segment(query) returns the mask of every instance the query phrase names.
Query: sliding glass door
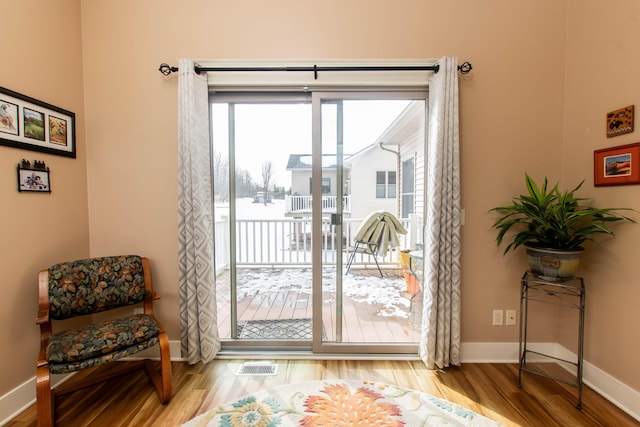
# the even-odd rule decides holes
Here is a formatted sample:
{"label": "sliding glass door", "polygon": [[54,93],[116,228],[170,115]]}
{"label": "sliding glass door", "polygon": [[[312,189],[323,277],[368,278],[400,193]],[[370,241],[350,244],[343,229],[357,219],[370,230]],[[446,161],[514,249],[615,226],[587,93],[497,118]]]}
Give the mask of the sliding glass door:
{"label": "sliding glass door", "polygon": [[[276,94],[268,93],[216,94],[211,97],[213,154],[218,321],[223,348],[247,350],[287,350],[349,353],[416,353],[419,333],[410,317],[420,295],[407,292],[407,281],[399,257],[400,249],[410,250],[410,233],[420,233],[417,229],[409,230],[409,218],[402,218],[399,185],[403,156],[416,157],[417,147],[424,144],[425,93],[309,92]],[[356,233],[366,217],[378,211],[387,213],[399,223],[395,239],[375,254],[359,253],[352,256]],[[380,196],[378,178],[382,172],[386,178],[384,196]]]}

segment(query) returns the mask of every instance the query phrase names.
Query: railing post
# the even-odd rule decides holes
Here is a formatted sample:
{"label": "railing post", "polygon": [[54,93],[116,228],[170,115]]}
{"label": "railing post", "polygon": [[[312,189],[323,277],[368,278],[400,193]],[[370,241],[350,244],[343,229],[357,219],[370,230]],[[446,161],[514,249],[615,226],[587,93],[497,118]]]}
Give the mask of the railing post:
{"label": "railing post", "polygon": [[220,221],[215,221],[214,237],[214,241],[222,243],[215,243],[215,262],[216,274],[222,270],[229,267],[229,258],[230,236],[228,222],[230,217],[226,216],[222,216]]}
{"label": "railing post", "polygon": [[409,247],[406,249],[415,249],[417,241],[418,215],[413,213],[409,215]]}

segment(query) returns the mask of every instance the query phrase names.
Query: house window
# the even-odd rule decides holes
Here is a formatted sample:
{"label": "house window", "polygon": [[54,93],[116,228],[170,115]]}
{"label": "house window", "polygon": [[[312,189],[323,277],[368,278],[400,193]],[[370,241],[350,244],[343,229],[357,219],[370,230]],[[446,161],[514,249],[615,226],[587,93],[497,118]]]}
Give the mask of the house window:
{"label": "house window", "polygon": [[414,186],[415,182],[414,163],[414,157],[402,162],[402,184],[401,182],[402,190],[401,200],[402,218],[408,218],[409,214],[414,213]]}
{"label": "house window", "polygon": [[396,171],[376,171],[376,198],[396,198]]}
{"label": "house window", "polygon": [[[322,194],[330,194],[331,192],[331,178],[322,178],[322,183],[321,190]],[[312,180],[313,179],[309,178],[309,194],[312,194]]]}

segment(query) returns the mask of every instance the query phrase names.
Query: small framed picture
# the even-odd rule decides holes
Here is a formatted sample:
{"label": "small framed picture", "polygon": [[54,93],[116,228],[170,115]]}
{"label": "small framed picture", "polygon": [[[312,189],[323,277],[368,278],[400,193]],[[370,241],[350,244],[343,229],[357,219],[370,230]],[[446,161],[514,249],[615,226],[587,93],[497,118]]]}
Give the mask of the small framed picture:
{"label": "small framed picture", "polygon": [[594,151],[594,186],[600,186],[615,185],[640,184],[640,143],[630,144],[602,149]]}
{"label": "small framed picture", "polygon": [[67,146],[68,144],[67,120],[51,115],[49,117],[49,131],[50,139],[51,143]]}
{"label": "small framed picture", "polygon": [[23,110],[24,124],[23,128],[25,138],[28,138],[40,141],[45,141],[44,113],[31,109],[25,107]]}
{"label": "small framed picture", "polygon": [[44,162],[33,161],[35,162],[32,166],[30,162],[23,160],[18,166],[17,170],[18,176],[18,192],[44,192],[51,193],[50,174],[49,168],[45,166]]}
{"label": "small framed picture", "polygon": [[74,113],[19,93],[0,87],[0,145],[41,152],[73,158],[76,158],[75,135],[75,117]]}
{"label": "small framed picture", "polygon": [[0,95],[0,132],[12,135],[18,135],[19,131],[18,114],[18,105],[8,101]]}
{"label": "small framed picture", "polygon": [[634,104],[626,107],[607,113],[606,120],[606,137],[612,137],[633,132],[634,128]]}

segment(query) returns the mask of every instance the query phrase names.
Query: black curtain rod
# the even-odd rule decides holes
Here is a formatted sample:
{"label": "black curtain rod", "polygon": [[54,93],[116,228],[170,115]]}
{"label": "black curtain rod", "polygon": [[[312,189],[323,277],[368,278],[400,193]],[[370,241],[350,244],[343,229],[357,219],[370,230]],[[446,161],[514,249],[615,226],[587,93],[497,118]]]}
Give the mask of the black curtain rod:
{"label": "black curtain rod", "polygon": [[[317,81],[319,71],[433,71],[437,73],[439,70],[439,64],[428,66],[330,66],[296,67],[203,67],[196,65],[194,67],[195,72],[199,74],[202,72],[249,72],[257,71],[268,72],[274,71],[299,72],[313,72]],[[174,72],[180,71],[178,67],[170,66],[163,62],[158,69],[163,75],[167,76]],[[472,63],[466,62],[458,66],[458,71],[462,74],[468,74],[472,69]]]}

